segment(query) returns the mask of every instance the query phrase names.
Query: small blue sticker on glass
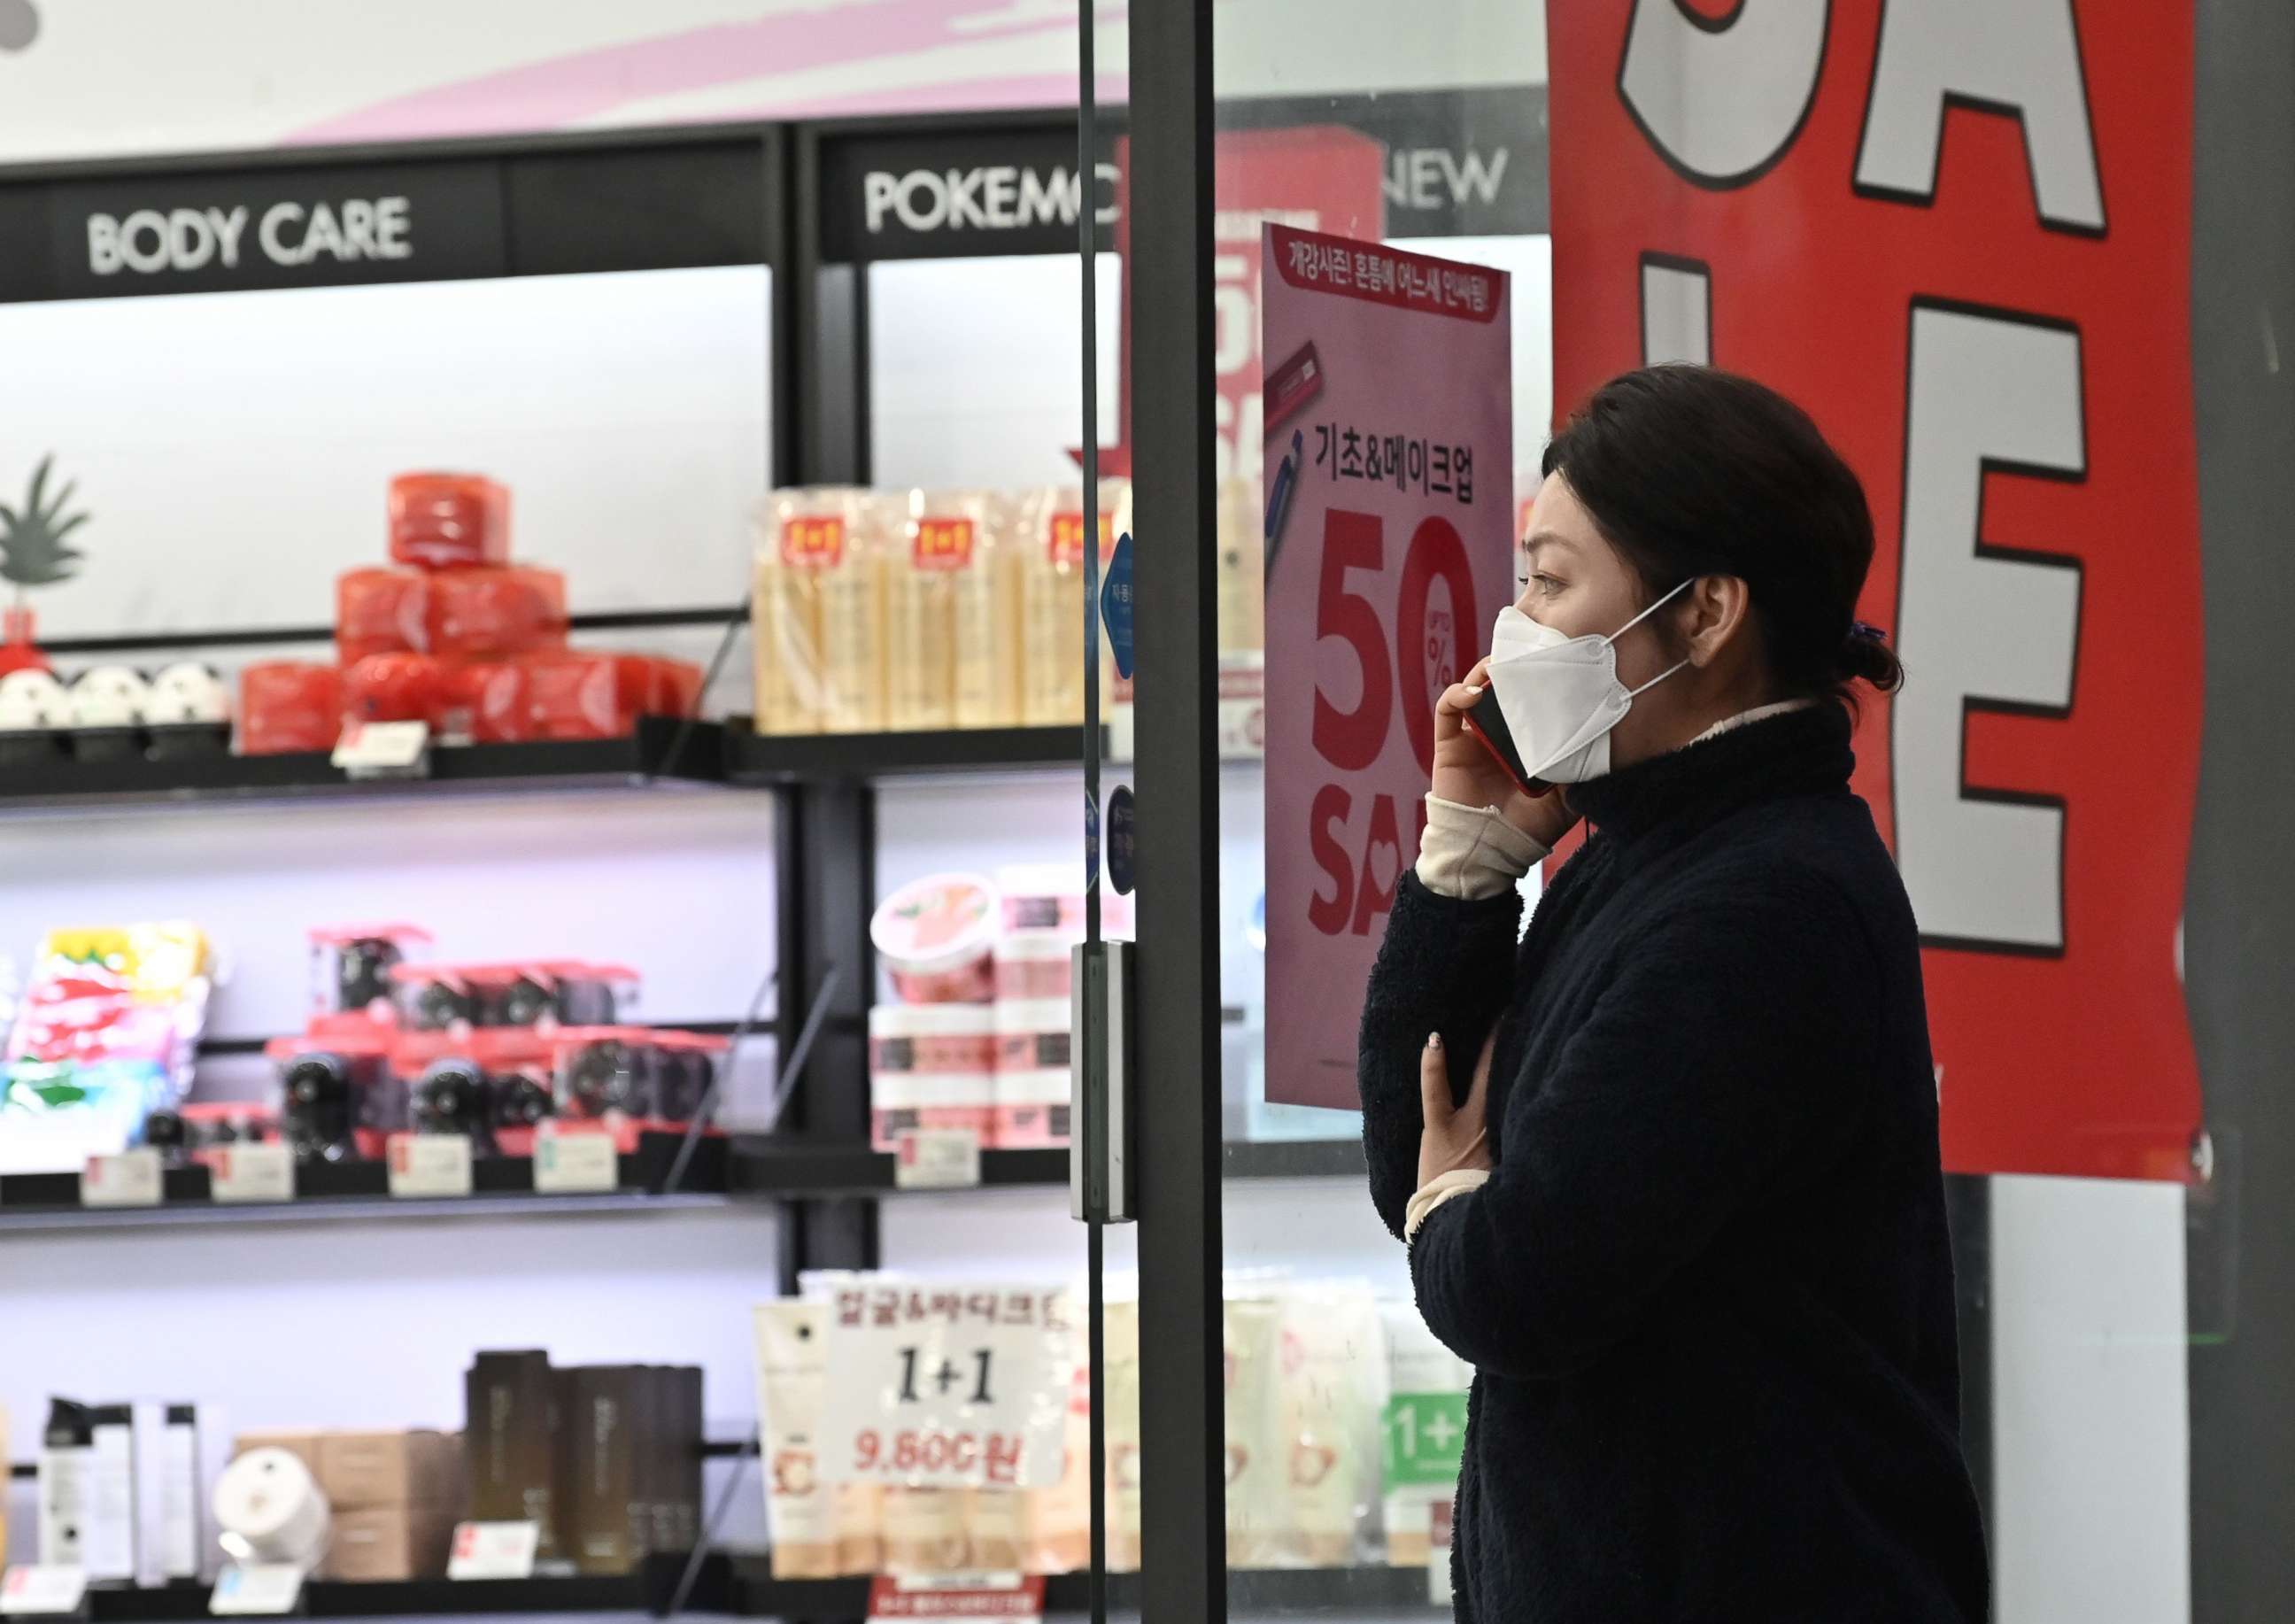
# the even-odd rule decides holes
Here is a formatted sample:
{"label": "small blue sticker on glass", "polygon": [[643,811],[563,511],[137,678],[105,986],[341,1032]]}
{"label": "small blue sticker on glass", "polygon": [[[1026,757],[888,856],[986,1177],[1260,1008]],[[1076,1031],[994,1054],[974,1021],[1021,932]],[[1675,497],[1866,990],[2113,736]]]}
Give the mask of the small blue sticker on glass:
{"label": "small blue sticker on glass", "polygon": [[1133,890],[1136,874],[1134,844],[1135,812],[1133,796],[1130,786],[1118,786],[1110,794],[1107,815],[1107,862],[1109,881],[1117,894],[1130,894]]}
{"label": "small blue sticker on glass", "polygon": [[1125,680],[1132,678],[1134,664],[1133,543],[1129,532],[1120,535],[1106,569],[1101,593],[1101,615],[1116,673]]}

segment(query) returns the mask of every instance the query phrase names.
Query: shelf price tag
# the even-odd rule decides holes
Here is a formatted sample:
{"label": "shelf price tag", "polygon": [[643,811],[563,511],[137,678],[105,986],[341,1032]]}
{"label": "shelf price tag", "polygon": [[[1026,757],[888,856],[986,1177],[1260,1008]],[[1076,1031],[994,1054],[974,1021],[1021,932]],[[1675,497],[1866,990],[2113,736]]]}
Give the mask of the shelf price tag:
{"label": "shelf price tag", "polygon": [[400,1133],[390,1136],[388,1146],[387,1172],[389,1195],[395,1198],[468,1197],[473,1191],[471,1142],[461,1135]]}
{"label": "shelf price tag", "polygon": [[939,1577],[877,1576],[871,1583],[869,1620],[956,1619],[1003,1620],[1008,1624],[1033,1624],[1043,1616],[1044,1578],[1005,1573]]}
{"label": "shelf price tag", "polygon": [[78,1614],[82,1607],[87,1587],[87,1576],[83,1567],[52,1564],[29,1564],[9,1567],[0,1583],[0,1616],[59,1616]]}
{"label": "shelf price tag", "polygon": [[965,1129],[913,1129],[902,1130],[895,1143],[894,1182],[896,1189],[969,1188],[981,1184],[981,1148],[978,1132]]}
{"label": "shelf price tag", "polygon": [[1061,1476],[1067,1404],[1077,1357],[1067,1299],[1058,1291],[1039,1287],[937,1283],[845,1286],[835,1295],[818,1467],[823,1481],[895,1482],[916,1486],[1000,1488],[1049,1487]]}
{"label": "shelf price tag", "polygon": [[113,1155],[91,1156],[85,1162],[80,1180],[80,1196],[82,1206],[109,1208],[155,1206],[160,1204],[163,1192],[162,1163],[158,1150],[139,1147]]}
{"label": "shelf price tag", "polygon": [[428,777],[429,770],[429,727],[424,721],[356,722],[346,728],[331,754],[332,764],[353,778]]}
{"label": "shelf price tag", "polygon": [[209,1598],[209,1613],[216,1616],[283,1615],[296,1610],[305,1578],[303,1568],[293,1563],[252,1563],[223,1568]]}
{"label": "shelf price tag", "polygon": [[462,1522],[456,1527],[446,1574],[452,1580],[489,1580],[524,1579],[533,1576],[538,1546],[538,1524],[533,1521],[498,1522]]}
{"label": "shelf price tag", "polygon": [[215,1152],[209,1160],[211,1200],[219,1204],[274,1203],[291,1201],[294,1197],[294,1161],[290,1148],[283,1143],[251,1143],[228,1146]]}
{"label": "shelf price tag", "polygon": [[614,1136],[601,1132],[546,1133],[538,1134],[534,1145],[533,1178],[535,1191],[546,1194],[614,1192],[619,1186],[619,1157]]}

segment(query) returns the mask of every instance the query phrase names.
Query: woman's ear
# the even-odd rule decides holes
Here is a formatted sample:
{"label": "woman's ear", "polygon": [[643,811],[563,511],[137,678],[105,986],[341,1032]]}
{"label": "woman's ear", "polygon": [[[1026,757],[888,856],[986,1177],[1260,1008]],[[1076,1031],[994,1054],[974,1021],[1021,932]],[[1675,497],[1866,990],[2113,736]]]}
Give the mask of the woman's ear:
{"label": "woman's ear", "polygon": [[1708,668],[1717,665],[1728,654],[1741,649],[1750,633],[1750,594],[1744,579],[1726,574],[1698,576],[1686,594],[1685,629],[1688,659],[1695,667]]}

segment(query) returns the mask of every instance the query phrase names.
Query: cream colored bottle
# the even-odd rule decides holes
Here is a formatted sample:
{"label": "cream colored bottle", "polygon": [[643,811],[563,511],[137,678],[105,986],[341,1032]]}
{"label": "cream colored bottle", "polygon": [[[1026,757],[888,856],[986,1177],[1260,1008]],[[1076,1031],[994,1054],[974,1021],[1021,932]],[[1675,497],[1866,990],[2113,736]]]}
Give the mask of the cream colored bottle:
{"label": "cream colored bottle", "polygon": [[786,548],[808,535],[807,524],[841,524],[841,518],[821,511],[813,492],[778,492],[767,503],[757,525],[753,556],[752,624],[755,675],[755,725],[760,735],[813,734],[821,730],[819,627],[802,575],[787,561]]}
{"label": "cream colored bottle", "polygon": [[902,499],[902,513],[884,564],[886,725],[894,730],[939,730],[950,727],[953,716],[955,573],[969,559],[970,535],[962,520],[943,517],[926,492],[913,491]]}
{"label": "cream colored bottle", "polygon": [[882,730],[886,724],[886,677],[883,573],[898,502],[873,492],[845,493],[847,518],[842,556],[824,557],[809,573],[809,583],[816,599],[822,672],[821,723],[823,732],[855,733]]}
{"label": "cream colored bottle", "polygon": [[[1131,527],[1130,482],[1108,477],[1098,482],[1099,510],[1096,526],[1086,522],[1079,487],[1048,487],[1030,498],[1026,540],[1019,568],[1023,655],[1021,717],[1024,726],[1069,725],[1082,722],[1084,707],[1082,649],[1086,548],[1095,529],[1103,564],[1117,535]],[[1112,670],[1102,638],[1102,694],[1107,693]]]}
{"label": "cream colored bottle", "polygon": [[977,492],[965,503],[965,518],[973,526],[970,566],[954,575],[954,670],[953,722],[959,728],[1012,727],[1020,724],[1022,644],[1017,566],[1019,553],[1017,504],[1007,497]]}

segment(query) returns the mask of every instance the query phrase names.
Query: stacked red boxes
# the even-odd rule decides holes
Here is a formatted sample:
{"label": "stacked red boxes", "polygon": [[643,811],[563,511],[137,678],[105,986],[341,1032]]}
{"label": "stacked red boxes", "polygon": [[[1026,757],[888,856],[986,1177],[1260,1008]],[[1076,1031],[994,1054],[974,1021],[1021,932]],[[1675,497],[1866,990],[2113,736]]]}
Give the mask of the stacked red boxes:
{"label": "stacked red boxes", "polygon": [[728,1043],[721,1038],[627,1024],[640,992],[637,973],[624,966],[571,959],[525,959],[469,964],[410,963],[406,951],[431,941],[421,926],[394,924],[334,926],[312,931],[314,1002],[305,1032],[265,1046],[277,1072],[279,1132],[303,1161],[381,1159],[394,1133],[460,1134],[481,1155],[530,1155],[541,1132],[609,1132],[625,1155],[647,1130],[682,1130],[707,1108]]}
{"label": "stacked red boxes", "polygon": [[703,673],[694,664],[658,657],[568,649],[567,586],[561,572],[511,559],[507,488],[470,474],[424,472],[401,475],[391,482],[388,509],[389,565],[354,568],[338,577],[335,665],[274,661],[243,673],[239,748],[243,755],[331,749],[343,727],[385,722],[425,721],[440,743],[457,745],[625,737],[647,715],[689,716],[698,710]]}

